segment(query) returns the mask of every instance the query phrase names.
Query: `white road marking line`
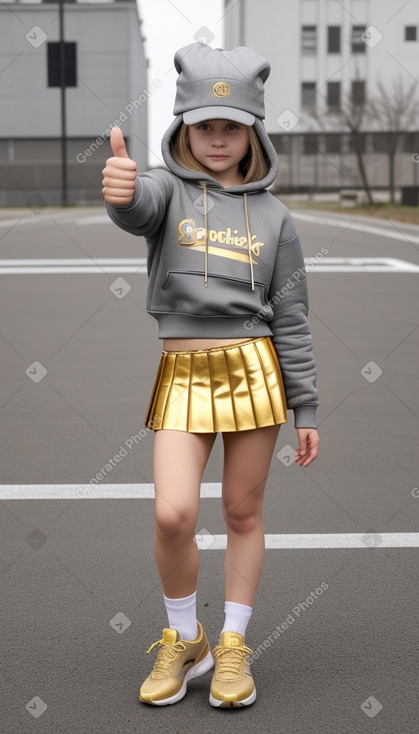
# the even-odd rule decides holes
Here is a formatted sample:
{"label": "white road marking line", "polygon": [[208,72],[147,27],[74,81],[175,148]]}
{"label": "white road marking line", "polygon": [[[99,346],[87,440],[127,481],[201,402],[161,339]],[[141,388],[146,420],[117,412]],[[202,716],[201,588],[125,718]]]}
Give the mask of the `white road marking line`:
{"label": "white road marking line", "polygon": [[376,548],[383,547],[419,547],[419,533],[342,533],[318,534],[284,534],[264,535],[269,548],[359,548],[372,547]]}
{"label": "white road marking line", "polygon": [[146,266],[105,266],[101,267],[93,266],[88,267],[70,267],[62,268],[54,267],[44,268],[40,267],[24,268],[0,268],[0,275],[45,274],[90,274],[133,273],[138,274],[147,273]]}
{"label": "white road marking line", "polygon": [[[0,274],[92,274],[117,273],[147,273],[147,258],[123,258],[71,259],[61,258],[63,259],[6,259],[0,260]],[[323,258],[318,264],[313,256],[304,259],[306,264],[311,264],[313,268],[307,268],[307,272],[381,272],[414,273],[419,272],[419,266],[401,259],[381,257],[373,258],[341,257]]]}
{"label": "white road marking line", "polygon": [[[90,484],[86,482],[77,484],[33,485],[0,485],[0,500],[67,499],[80,499],[84,498],[97,499],[154,498],[154,484]],[[202,483],[200,497],[221,497],[221,483]]]}
{"label": "white road marking line", "polygon": [[44,259],[0,259],[0,263],[9,266],[17,266],[23,263],[25,266],[42,264],[46,266],[53,265],[83,265],[87,263],[91,263],[108,264],[112,265],[116,263],[127,265],[143,264],[146,263],[146,258],[91,258],[54,258],[52,259],[46,258]]}
{"label": "white road marking line", "polygon": [[71,259],[61,258],[63,259],[32,259],[10,260],[6,259],[0,260],[0,274],[90,274],[119,273],[147,273],[147,258],[96,258],[91,260],[87,258]]}
{"label": "white road marking line", "polygon": [[73,215],[67,211],[61,212],[52,212],[45,214],[28,214],[25,212],[20,218],[6,219],[0,220],[0,228],[12,227],[16,225],[28,224],[32,226],[37,224],[47,222],[54,223],[56,219],[66,224],[73,225],[85,225],[108,224],[114,224],[108,215],[108,213],[88,216],[82,218],[74,219],[74,216],[81,216],[78,211]]}
{"label": "white road marking line", "polygon": [[[0,228],[4,228],[11,227],[17,224],[17,223],[22,220],[16,219],[11,219],[7,220],[1,220],[0,223]],[[32,218],[30,218],[31,220],[32,222]]]}
{"label": "white road marking line", "polygon": [[370,258],[353,257],[331,258],[325,257],[317,264],[314,258],[305,258],[305,263],[313,264],[313,269],[308,269],[308,272],[381,272],[414,273],[419,272],[419,265],[417,265],[401,259],[384,257]]}
{"label": "white road marking line", "polygon": [[[332,534],[265,534],[265,549],[304,549],[375,548],[396,548],[419,547],[419,533],[340,533]],[[196,540],[199,549],[212,550],[225,549],[227,545],[227,535],[214,535],[204,533],[200,535]]]}
{"label": "white road marking line", "polygon": [[[270,549],[314,549],[337,548],[397,548],[419,547],[419,533],[367,533],[277,534],[265,534],[265,548]],[[38,485],[0,485],[0,500],[86,499],[115,499],[133,498],[154,499],[154,484],[115,484],[91,485],[87,484]],[[196,536],[196,541],[199,548],[205,550],[225,549],[227,545],[227,534],[215,535],[203,527]],[[221,483],[202,483],[200,497],[205,498],[221,497]],[[84,489],[86,493],[83,497],[76,493],[80,489]]]}
{"label": "white road marking line", "polygon": [[[419,244],[419,237],[409,232],[405,233],[398,231],[395,227],[390,230],[385,226],[381,227],[377,226],[373,226],[352,220],[345,220],[330,216],[317,216],[293,210],[291,215],[294,219],[316,224],[337,227],[341,229],[348,229],[348,231],[358,231],[383,237]],[[398,222],[396,226],[400,226]],[[356,221],[356,214],[354,217]]]}
{"label": "white road marking line", "polygon": [[52,212],[44,215],[35,213],[29,214],[25,212],[22,216],[17,218],[0,220],[0,228],[12,227],[19,224],[22,225],[27,224],[32,227],[38,223],[50,222],[53,220],[67,221],[68,224],[74,224],[74,220],[71,216],[68,211],[60,212],[50,211]]}
{"label": "white road marking line", "polygon": [[77,219],[75,223],[77,225],[87,225],[102,224],[106,224],[113,223],[107,213],[103,215],[94,215],[85,217],[81,219]]}

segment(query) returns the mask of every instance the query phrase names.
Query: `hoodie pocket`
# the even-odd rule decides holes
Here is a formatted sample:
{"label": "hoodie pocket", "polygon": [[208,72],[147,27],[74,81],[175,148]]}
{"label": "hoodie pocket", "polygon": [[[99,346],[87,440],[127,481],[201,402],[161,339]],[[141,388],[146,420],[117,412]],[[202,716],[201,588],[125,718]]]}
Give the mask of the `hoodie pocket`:
{"label": "hoodie pocket", "polygon": [[154,290],[151,307],[151,311],[204,316],[246,316],[266,307],[270,310],[267,293],[267,286],[262,283],[255,281],[255,290],[251,291],[251,281],[230,276],[208,273],[208,285],[205,286],[204,273],[190,270],[170,270],[161,288]]}

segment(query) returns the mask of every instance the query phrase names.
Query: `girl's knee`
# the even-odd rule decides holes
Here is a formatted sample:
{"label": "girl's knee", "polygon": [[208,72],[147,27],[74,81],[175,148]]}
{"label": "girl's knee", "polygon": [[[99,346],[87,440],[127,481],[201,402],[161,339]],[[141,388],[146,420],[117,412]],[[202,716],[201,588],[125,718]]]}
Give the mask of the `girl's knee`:
{"label": "girl's knee", "polygon": [[193,537],[195,533],[196,523],[196,519],[195,514],[191,512],[189,508],[177,508],[169,505],[161,508],[156,508],[155,519],[156,530],[160,537],[164,537],[167,540],[174,540],[178,538],[184,538]]}
{"label": "girl's knee", "polygon": [[261,520],[259,512],[245,507],[240,505],[230,506],[227,504],[224,508],[224,516],[227,527],[231,530],[238,533],[247,533],[251,532],[260,525]]}

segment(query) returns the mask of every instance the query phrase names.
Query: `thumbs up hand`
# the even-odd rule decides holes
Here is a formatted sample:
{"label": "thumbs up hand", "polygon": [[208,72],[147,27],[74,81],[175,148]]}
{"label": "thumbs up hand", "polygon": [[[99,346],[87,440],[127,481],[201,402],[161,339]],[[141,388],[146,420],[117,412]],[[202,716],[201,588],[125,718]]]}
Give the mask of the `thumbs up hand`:
{"label": "thumbs up hand", "polygon": [[110,141],[111,146],[114,156],[107,159],[105,168],[102,171],[103,176],[102,183],[102,193],[106,201],[110,204],[118,206],[128,205],[133,199],[137,174],[137,166],[136,162],[130,159],[127,152],[122,132],[119,127],[113,127],[111,132]]}

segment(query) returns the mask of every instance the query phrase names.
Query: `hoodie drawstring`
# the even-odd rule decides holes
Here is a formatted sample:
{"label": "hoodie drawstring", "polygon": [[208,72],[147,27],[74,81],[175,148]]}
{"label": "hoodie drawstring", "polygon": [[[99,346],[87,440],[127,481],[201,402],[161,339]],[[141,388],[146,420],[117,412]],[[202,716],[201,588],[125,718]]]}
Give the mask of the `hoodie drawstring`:
{"label": "hoodie drawstring", "polygon": [[[204,281],[206,288],[208,285],[208,218],[207,195],[207,185],[205,181],[200,181],[203,188],[204,210],[204,230],[205,252],[205,268]],[[251,287],[253,292],[255,290],[254,283],[254,276],[251,246],[252,237],[250,228],[250,224],[248,212],[247,193],[245,193],[243,198],[246,224],[248,250],[251,274]]]}
{"label": "hoodie drawstring", "polygon": [[254,291],[254,280],[253,265],[251,247],[251,243],[252,237],[251,233],[248,213],[247,198],[247,193],[244,193],[244,204],[246,224],[248,248],[250,265],[251,275],[252,291]]}
{"label": "hoodie drawstring", "polygon": [[208,285],[208,222],[207,199],[207,186],[205,181],[202,181],[201,184],[203,186],[204,198],[204,229],[205,251],[205,270],[204,281],[206,288]]}

